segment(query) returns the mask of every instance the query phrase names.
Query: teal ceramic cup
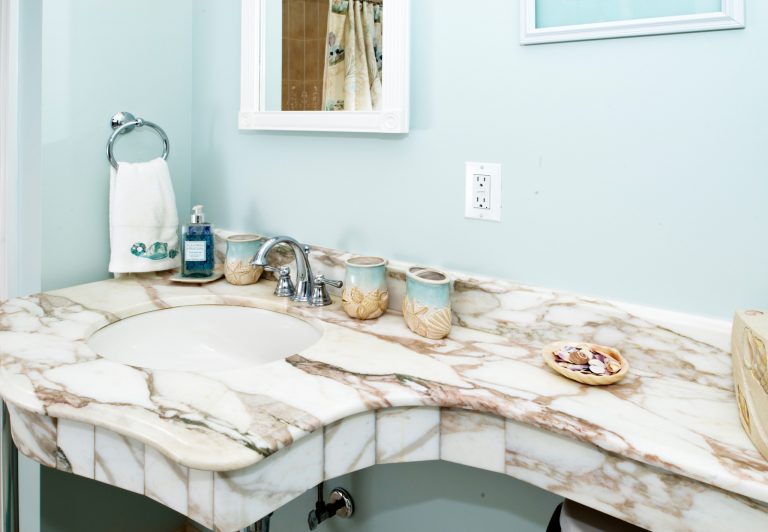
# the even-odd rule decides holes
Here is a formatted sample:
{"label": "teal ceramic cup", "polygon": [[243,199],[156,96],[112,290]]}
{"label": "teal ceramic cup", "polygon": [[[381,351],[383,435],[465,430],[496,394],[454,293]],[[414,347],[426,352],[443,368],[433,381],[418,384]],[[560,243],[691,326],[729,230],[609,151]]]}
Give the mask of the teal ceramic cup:
{"label": "teal ceramic cup", "polygon": [[230,284],[237,285],[248,285],[256,283],[263,273],[263,268],[251,266],[251,261],[257,253],[262,244],[261,238],[256,235],[235,235],[227,238],[227,249],[225,263],[225,278]]}
{"label": "teal ceramic cup", "polygon": [[345,261],[346,271],[344,289],[342,295],[342,306],[347,314],[351,317],[362,320],[366,320],[378,318],[387,310],[389,302],[389,296],[386,279],[386,260],[376,257],[354,257]]}
{"label": "teal ceramic cup", "polygon": [[442,339],[450,333],[452,317],[450,302],[450,278],[442,272],[430,268],[418,267],[411,267],[406,274],[406,295],[403,301],[403,314],[405,322],[413,332],[427,338],[434,339]]}

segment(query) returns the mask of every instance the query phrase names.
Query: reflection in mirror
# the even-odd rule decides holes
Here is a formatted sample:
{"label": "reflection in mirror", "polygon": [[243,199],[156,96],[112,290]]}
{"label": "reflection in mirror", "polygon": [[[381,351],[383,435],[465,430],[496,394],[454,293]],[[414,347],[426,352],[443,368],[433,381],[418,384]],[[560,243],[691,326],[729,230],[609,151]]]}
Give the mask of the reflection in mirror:
{"label": "reflection in mirror", "polygon": [[380,111],[382,103],[382,46],[383,0],[267,0],[266,7],[265,78],[264,82],[267,111]]}

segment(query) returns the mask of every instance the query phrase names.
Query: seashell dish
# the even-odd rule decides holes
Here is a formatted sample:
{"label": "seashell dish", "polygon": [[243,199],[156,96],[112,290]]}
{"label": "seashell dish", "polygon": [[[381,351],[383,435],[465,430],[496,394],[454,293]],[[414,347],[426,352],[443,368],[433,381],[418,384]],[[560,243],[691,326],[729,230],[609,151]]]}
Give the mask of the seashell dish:
{"label": "seashell dish", "polygon": [[546,346],[542,351],[542,355],[547,365],[562,376],[580,383],[597,386],[613,384],[623,379],[629,371],[629,364],[619,351],[613,348],[590,343],[576,342],[556,342]]}

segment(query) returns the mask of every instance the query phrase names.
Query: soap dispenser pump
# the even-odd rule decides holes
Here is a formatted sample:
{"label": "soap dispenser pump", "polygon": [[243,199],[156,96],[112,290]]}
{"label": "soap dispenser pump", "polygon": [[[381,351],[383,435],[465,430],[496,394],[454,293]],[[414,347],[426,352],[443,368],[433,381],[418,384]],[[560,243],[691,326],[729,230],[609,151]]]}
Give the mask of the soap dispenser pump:
{"label": "soap dispenser pump", "polygon": [[211,224],[206,222],[202,204],[192,207],[191,223],[182,227],[182,276],[202,278],[212,276],[214,269],[214,236]]}

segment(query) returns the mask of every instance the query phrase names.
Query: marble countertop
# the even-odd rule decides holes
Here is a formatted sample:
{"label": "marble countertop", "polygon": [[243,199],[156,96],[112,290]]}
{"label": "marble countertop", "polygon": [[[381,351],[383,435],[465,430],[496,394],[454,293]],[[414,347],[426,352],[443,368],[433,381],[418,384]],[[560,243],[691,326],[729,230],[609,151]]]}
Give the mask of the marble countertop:
{"label": "marble countertop", "polygon": [[[446,340],[430,341],[410,333],[399,314],[391,311],[375,322],[351,321],[337,305],[321,309],[303,308],[272,296],[273,283],[264,281],[249,287],[235,287],[222,281],[202,286],[174,285],[162,276],[144,275],[93,283],[6,302],[0,308],[0,394],[7,401],[32,412],[99,426],[143,442],[180,464],[200,470],[229,471],[247,467],[320,428],[361,412],[408,406],[436,406],[486,412],[595,445],[603,450],[763,502],[768,502],[768,466],[741,429],[732,388],[728,323],[595,300],[541,289],[467,277],[456,279],[453,300],[457,323]],[[287,359],[243,370],[203,372],[177,372],[133,368],[101,358],[85,343],[92,333],[110,323],[140,313],[179,305],[222,304],[260,307],[310,320],[324,332],[320,342]],[[564,379],[546,367],[538,354],[543,345],[556,340],[584,340],[615,346],[630,360],[632,369],[625,381],[610,387],[587,387]],[[325,266],[339,265],[339,258],[318,257]]]}

